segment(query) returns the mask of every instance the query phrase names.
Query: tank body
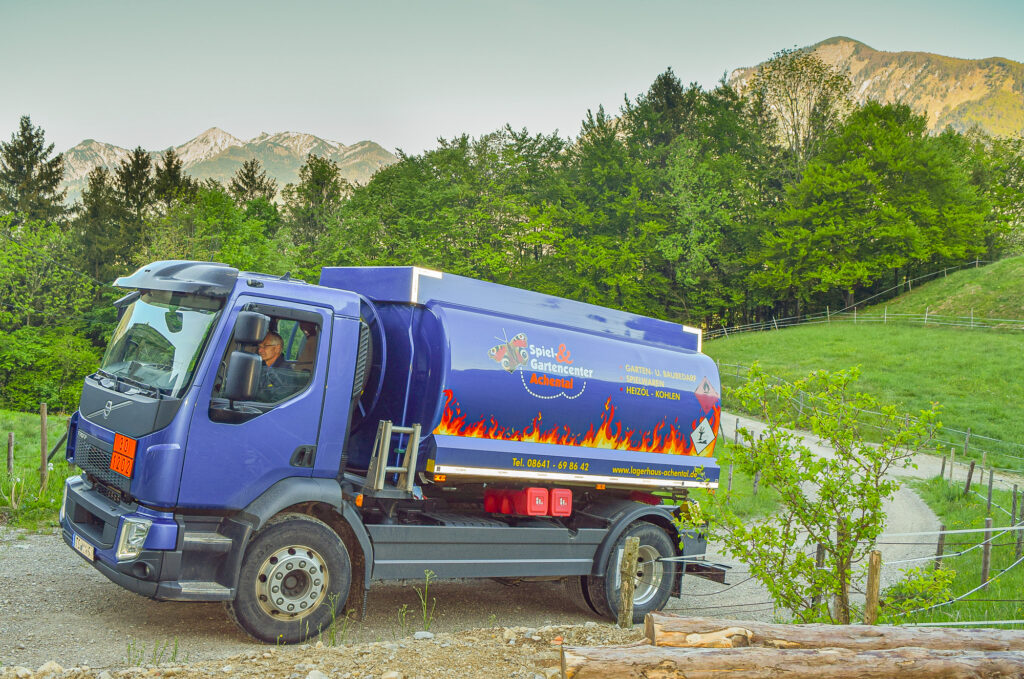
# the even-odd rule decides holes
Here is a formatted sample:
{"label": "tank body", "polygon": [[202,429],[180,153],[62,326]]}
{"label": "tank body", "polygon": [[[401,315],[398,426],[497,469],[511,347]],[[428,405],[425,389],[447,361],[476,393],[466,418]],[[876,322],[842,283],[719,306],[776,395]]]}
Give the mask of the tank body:
{"label": "tank body", "polygon": [[422,466],[426,472],[472,478],[646,487],[716,486],[719,471],[713,457],[719,427],[721,386],[715,363],[700,351],[700,331],[659,320],[500,285],[409,267],[324,268],[320,284],[354,291],[368,299],[382,352],[381,368],[367,388],[380,390],[349,447],[349,464],[355,467],[366,467],[377,420],[387,419],[404,424],[419,422],[424,430]]}

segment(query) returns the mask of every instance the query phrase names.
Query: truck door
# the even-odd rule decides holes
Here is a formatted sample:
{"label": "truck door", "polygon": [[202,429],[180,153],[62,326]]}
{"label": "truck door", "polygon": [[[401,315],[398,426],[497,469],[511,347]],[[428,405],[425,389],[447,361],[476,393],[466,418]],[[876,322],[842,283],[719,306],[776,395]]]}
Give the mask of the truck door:
{"label": "truck door", "polygon": [[[309,305],[275,303],[242,296],[228,319],[228,329],[213,348],[214,358],[195,406],[189,433],[178,500],[178,506],[238,509],[243,508],[277,481],[287,477],[311,475],[318,443],[332,327],[330,311]],[[254,401],[228,403],[219,393],[228,357],[236,350],[255,351],[256,346],[239,346],[231,332],[239,310],[261,312],[270,318],[270,331],[276,334],[276,340],[268,333],[265,342],[281,341],[283,351],[271,370],[263,368],[260,388]]]}

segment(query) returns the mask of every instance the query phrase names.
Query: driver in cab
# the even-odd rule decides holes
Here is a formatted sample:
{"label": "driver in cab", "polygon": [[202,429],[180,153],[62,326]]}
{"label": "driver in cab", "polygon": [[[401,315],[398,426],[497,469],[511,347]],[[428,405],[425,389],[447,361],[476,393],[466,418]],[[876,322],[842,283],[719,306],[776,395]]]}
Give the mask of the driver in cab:
{"label": "driver in cab", "polygon": [[278,333],[272,331],[267,333],[258,346],[258,352],[262,360],[260,375],[257,392],[258,399],[265,402],[274,402],[279,400],[290,390],[287,381],[285,371],[291,371],[291,366],[283,359],[283,340]]}

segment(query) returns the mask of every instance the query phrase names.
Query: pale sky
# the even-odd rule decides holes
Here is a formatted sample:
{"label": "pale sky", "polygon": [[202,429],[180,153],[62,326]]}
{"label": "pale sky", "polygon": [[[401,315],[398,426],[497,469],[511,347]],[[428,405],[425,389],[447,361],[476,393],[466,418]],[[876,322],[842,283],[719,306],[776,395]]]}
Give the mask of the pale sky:
{"label": "pale sky", "polygon": [[617,111],[625,96],[636,97],[668,66],[684,81],[712,88],[725,72],[765,60],[778,50],[844,35],[885,51],[927,51],[960,58],[1004,57],[1024,62],[1024,0],[755,0],[681,1],[527,0],[336,1],[186,0],[0,0],[0,139],[9,139],[21,115],[29,115],[61,152],[88,137],[122,146],[155,150],[182,143],[214,125],[246,141],[262,132],[302,131],[348,144],[367,139],[414,154],[435,146],[437,137],[486,133],[505,125],[573,137],[588,108]]}

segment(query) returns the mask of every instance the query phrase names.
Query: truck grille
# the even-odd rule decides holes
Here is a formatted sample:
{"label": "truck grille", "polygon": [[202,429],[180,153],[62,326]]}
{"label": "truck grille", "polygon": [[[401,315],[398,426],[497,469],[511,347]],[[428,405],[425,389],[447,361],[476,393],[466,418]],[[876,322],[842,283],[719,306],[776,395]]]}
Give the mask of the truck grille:
{"label": "truck grille", "polygon": [[110,464],[112,453],[112,446],[94,437],[80,433],[78,442],[75,451],[75,464],[84,471],[101,481],[127,493],[130,488],[130,480],[110,469]]}

